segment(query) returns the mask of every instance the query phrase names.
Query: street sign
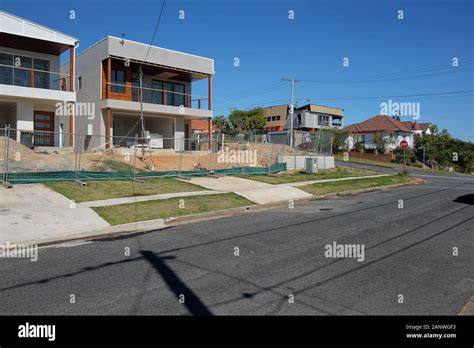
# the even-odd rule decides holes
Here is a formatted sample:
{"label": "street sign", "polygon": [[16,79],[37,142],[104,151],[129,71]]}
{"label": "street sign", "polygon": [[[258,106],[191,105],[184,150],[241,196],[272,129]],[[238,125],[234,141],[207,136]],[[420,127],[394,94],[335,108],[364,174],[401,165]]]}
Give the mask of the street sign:
{"label": "street sign", "polygon": [[402,140],[399,145],[401,149],[406,149],[408,146],[409,145],[407,141],[406,140]]}

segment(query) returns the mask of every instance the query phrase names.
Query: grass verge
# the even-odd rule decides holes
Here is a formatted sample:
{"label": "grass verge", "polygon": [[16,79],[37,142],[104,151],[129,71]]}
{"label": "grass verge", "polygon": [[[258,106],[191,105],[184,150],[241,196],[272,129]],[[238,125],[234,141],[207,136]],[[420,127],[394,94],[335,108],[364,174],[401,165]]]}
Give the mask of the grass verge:
{"label": "grass verge", "polygon": [[316,180],[335,179],[340,178],[353,177],[357,177],[378,174],[377,172],[366,170],[344,167],[339,167],[335,170],[323,170],[316,174],[308,174],[296,172],[297,173],[283,173],[272,175],[259,176],[255,175],[236,175],[239,177],[253,180],[271,184],[278,184],[298,182]]}
{"label": "grass verge", "polygon": [[[397,164],[371,160],[354,157],[349,157],[351,158],[347,161],[344,162],[363,164],[364,164],[382,167],[389,168],[398,168]],[[339,155],[335,155],[335,160],[338,161],[344,161],[343,157]]]}
{"label": "grass verge", "polygon": [[380,187],[397,184],[408,183],[415,181],[414,177],[398,174],[394,175],[381,177],[360,179],[335,182],[333,182],[312,184],[298,187],[300,189],[314,195],[321,195],[333,193],[338,193],[346,191],[369,188]]}
{"label": "grass verge", "polygon": [[197,185],[170,178],[153,178],[147,179],[143,182],[135,182],[131,180],[103,180],[87,181],[87,186],[81,186],[69,181],[57,181],[45,182],[44,185],[76,202],[92,201],[97,200],[136,196],[143,196],[159,194],[205,190],[205,189]]}
{"label": "grass verge", "polygon": [[[225,193],[205,196],[180,197],[161,200],[157,200],[100,207],[93,208],[102,218],[112,225],[157,219],[164,219],[168,218],[227,209],[255,204],[245,198],[233,193]],[[182,202],[185,206],[180,208]]]}

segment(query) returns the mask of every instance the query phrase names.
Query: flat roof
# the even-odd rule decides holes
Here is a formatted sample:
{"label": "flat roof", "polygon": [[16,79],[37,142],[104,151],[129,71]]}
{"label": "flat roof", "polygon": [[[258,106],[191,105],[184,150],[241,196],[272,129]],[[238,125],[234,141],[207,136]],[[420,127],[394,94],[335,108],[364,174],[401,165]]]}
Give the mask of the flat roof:
{"label": "flat roof", "polygon": [[70,36],[58,31],[12,14],[4,11],[0,11],[0,32],[2,36],[7,38],[11,36],[20,36],[28,39],[37,40],[41,42],[57,43],[64,51],[68,46],[73,46],[80,41],[77,38]]}
{"label": "flat roof", "polygon": [[107,55],[114,57],[121,57],[137,63],[144,63],[159,65],[167,67],[177,68],[191,72],[201,73],[207,75],[214,75],[214,60],[210,58],[195,55],[187,53],[160,47],[139,42],[107,35],[106,37],[95,43],[81,52],[76,56],[79,56],[96,46],[101,45],[107,45]]}

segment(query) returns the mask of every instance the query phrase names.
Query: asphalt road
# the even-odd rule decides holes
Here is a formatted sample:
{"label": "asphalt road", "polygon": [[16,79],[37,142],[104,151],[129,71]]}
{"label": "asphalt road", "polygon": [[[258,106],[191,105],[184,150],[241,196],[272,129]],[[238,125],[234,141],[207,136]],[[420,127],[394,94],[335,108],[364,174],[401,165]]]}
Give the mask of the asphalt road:
{"label": "asphalt road", "polygon": [[[37,263],[22,259],[0,259],[0,314],[36,314],[41,315],[64,314],[114,314],[131,315],[138,314],[291,315],[436,314],[454,315],[459,313],[464,303],[474,292],[473,272],[474,266],[474,178],[462,176],[445,176],[416,171],[415,175],[427,180],[427,184],[296,204],[294,209],[279,209],[184,225],[149,233],[80,244],[41,248]],[[334,242],[341,244],[358,244],[364,246],[364,260],[325,257],[325,246]],[[458,256],[453,255],[453,247],[459,248]],[[75,303],[70,303],[71,295],[75,295]],[[184,295],[184,303],[179,303],[180,295]],[[235,247],[239,248],[239,256],[235,255]],[[124,254],[130,247],[130,257]]]}

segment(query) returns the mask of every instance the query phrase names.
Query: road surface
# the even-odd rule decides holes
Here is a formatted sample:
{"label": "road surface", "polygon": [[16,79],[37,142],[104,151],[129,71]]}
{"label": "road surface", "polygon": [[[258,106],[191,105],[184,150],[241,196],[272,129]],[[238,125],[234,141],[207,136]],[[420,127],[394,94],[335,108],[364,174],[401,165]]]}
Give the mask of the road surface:
{"label": "road surface", "polygon": [[[222,315],[352,315],[377,314],[386,315],[423,314],[456,315],[473,292],[474,246],[474,178],[465,176],[449,176],[415,171],[414,175],[427,180],[426,184],[295,204],[294,209],[284,208],[179,226],[149,233],[84,243],[40,248],[38,262],[21,259],[0,259],[0,314],[83,315],[187,314]],[[325,256],[326,246],[336,244],[364,246],[364,261],[354,258],[329,258]]]}

